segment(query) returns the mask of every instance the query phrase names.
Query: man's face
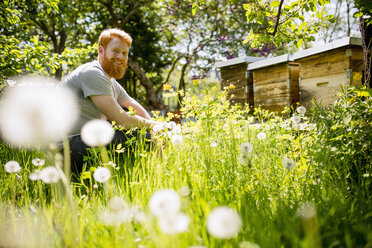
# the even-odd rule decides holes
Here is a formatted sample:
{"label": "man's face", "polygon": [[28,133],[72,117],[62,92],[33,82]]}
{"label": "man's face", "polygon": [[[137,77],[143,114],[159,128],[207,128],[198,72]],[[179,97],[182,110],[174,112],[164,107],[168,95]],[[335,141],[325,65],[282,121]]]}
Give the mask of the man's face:
{"label": "man's face", "polygon": [[101,59],[100,60],[102,67],[109,77],[112,78],[119,79],[123,77],[127,68],[129,48],[128,44],[121,40],[120,38],[115,37],[107,44],[106,48],[100,47],[100,55]]}

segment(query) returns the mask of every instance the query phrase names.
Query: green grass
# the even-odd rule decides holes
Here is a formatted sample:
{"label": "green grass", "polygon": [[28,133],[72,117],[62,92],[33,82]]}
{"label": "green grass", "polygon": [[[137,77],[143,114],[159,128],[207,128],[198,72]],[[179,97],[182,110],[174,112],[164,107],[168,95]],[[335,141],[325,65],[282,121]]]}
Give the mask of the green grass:
{"label": "green grass", "polygon": [[[46,166],[55,164],[49,152],[17,150],[0,144],[0,199],[2,203],[0,214],[0,246],[57,247],[186,247],[194,246],[217,247],[251,247],[248,242],[264,247],[372,247],[372,209],[370,189],[371,159],[365,156],[366,164],[358,182],[350,181],[352,170],[345,170],[343,161],[329,155],[329,147],[320,142],[320,130],[314,125],[302,130],[294,126],[290,120],[258,110],[253,117],[245,111],[229,105],[222,94],[216,95],[211,88],[202,98],[185,97],[184,114],[195,117],[198,121],[185,123],[182,127],[183,144],[176,146],[164,136],[154,135],[159,144],[165,144],[161,153],[155,148],[147,149],[141,145],[131,154],[109,151],[109,157],[120,169],[112,169],[112,186],[96,183],[93,177],[93,169],[87,168],[82,179],[69,184],[72,190],[75,210],[68,204],[65,189],[60,181],[55,185],[47,185],[39,181],[30,181],[27,176],[35,169],[30,160],[36,157],[47,157]],[[160,230],[157,219],[151,215],[148,205],[151,196],[160,189],[172,189],[181,194],[181,211],[191,219],[187,232],[169,235]],[[229,206],[240,214],[243,224],[238,236],[225,240],[215,238],[208,233],[206,222],[209,213],[217,206]],[[141,223],[134,221],[113,225],[105,224],[100,216],[108,209],[109,194],[122,197],[130,207],[137,206],[147,216],[147,220]],[[250,142],[254,148],[245,164],[240,162],[240,145],[244,142]],[[9,160],[18,161],[23,168],[16,176],[5,172],[4,165]],[[96,149],[86,161],[89,168],[101,166],[100,153]],[[286,156],[297,162],[294,170],[285,170],[282,165],[282,159]],[[76,241],[72,226],[75,218],[78,222]],[[263,140],[259,140],[256,135],[262,131],[268,136]],[[187,186],[190,190],[190,194],[182,196],[182,191]],[[310,120],[310,116],[302,118],[305,124]],[[260,126],[254,125],[258,121]]]}

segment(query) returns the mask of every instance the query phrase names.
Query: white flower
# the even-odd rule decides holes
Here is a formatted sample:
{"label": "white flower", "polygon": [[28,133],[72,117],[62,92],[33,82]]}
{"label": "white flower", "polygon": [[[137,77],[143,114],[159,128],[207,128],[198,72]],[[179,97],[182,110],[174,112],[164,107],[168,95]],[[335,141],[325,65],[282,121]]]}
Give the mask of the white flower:
{"label": "white flower", "polygon": [[294,169],[296,165],[295,161],[292,159],[285,157],[284,157],[282,161],[283,168],[290,170]]}
{"label": "white flower", "polygon": [[108,206],[109,210],[114,211],[120,211],[122,209],[127,207],[127,205],[125,201],[120,197],[116,196],[115,196],[109,199]]}
{"label": "white flower", "polygon": [[183,137],[180,135],[175,134],[175,135],[172,136],[171,140],[174,146],[175,144],[176,146],[182,144],[183,140]]}
{"label": "white flower", "polygon": [[168,122],[165,124],[166,128],[170,130],[175,128],[177,125],[174,121],[170,121],[172,122]]}
{"label": "white flower", "polygon": [[133,220],[139,223],[144,223],[147,219],[147,217],[145,213],[141,211],[140,210],[138,206],[133,206],[131,209],[132,214],[133,216]]}
{"label": "white flower", "polygon": [[176,234],[178,233],[185,232],[188,228],[190,221],[188,216],[182,213],[177,213],[175,214],[165,215],[160,217],[159,220],[159,226],[162,231],[163,232],[169,234]]}
{"label": "white flower", "polygon": [[6,172],[11,173],[16,173],[20,171],[21,169],[21,168],[18,162],[14,161],[8,161],[5,165],[4,167]]}
{"label": "white flower", "polygon": [[39,180],[41,178],[39,177],[40,171],[38,170],[36,170],[29,175],[29,179],[33,181]]}
{"label": "white flower", "polygon": [[241,153],[243,154],[247,154],[252,152],[253,150],[253,145],[251,143],[245,142],[241,144],[240,149]]}
{"label": "white flower", "polygon": [[149,204],[149,208],[152,214],[156,216],[161,216],[165,215],[174,214],[178,212],[181,206],[181,201],[179,196],[174,190],[166,189],[165,190],[161,190],[154,193],[150,199]]}
{"label": "white flower", "polygon": [[252,243],[248,241],[243,241],[239,244],[239,248],[260,248],[260,246],[258,244]]}
{"label": "white flower", "polygon": [[316,213],[316,208],[314,204],[310,202],[305,202],[299,207],[298,214],[299,216],[306,219],[310,219],[314,217]]}
{"label": "white flower", "polygon": [[297,108],[297,112],[300,114],[305,114],[306,112],[306,108],[304,106],[300,106]]}
{"label": "white flower", "polygon": [[263,140],[266,139],[266,134],[264,132],[259,132],[261,133],[258,133],[257,137],[259,140]]}
{"label": "white flower", "polygon": [[301,117],[297,116],[293,116],[292,118],[291,116],[291,121],[295,124],[299,124],[301,121]]}
{"label": "white flower", "polygon": [[38,158],[34,158],[36,159],[32,159],[32,164],[36,166],[41,166],[45,164],[45,160]]}
{"label": "white flower", "polygon": [[179,191],[181,196],[186,197],[191,193],[191,192],[190,188],[186,185],[187,186],[182,186],[180,190]]}
{"label": "white flower", "polygon": [[25,84],[12,87],[6,91],[2,100],[0,110],[0,131],[7,142],[14,146],[20,146],[28,148],[37,145],[47,146],[51,143],[60,141],[70,131],[78,117],[78,108],[75,100],[75,96],[69,89],[61,87],[56,88],[55,85],[47,84],[34,84]]}
{"label": "white flower", "polygon": [[108,168],[104,167],[98,167],[94,172],[94,176],[93,174],[94,179],[98,182],[103,183],[109,180],[111,176],[110,170]]}
{"label": "white flower", "polygon": [[217,147],[218,145],[218,143],[214,141],[212,142],[211,142],[210,146],[213,147]]}
{"label": "white flower", "polygon": [[133,217],[133,215],[130,209],[128,208],[124,208],[118,211],[106,211],[101,214],[101,218],[104,223],[111,225],[113,225],[125,223],[132,221]]}
{"label": "white flower", "polygon": [[182,130],[180,126],[175,126],[172,130],[173,133],[175,134],[179,134],[183,131]]}
{"label": "white flower", "polygon": [[81,131],[81,137],[84,143],[91,147],[100,146],[104,146],[110,143],[112,139],[114,136],[115,132],[113,128],[109,122],[104,120],[98,119],[93,119],[95,120],[91,120],[84,125]]}
{"label": "white flower", "polygon": [[224,239],[232,238],[239,233],[242,225],[242,221],[240,215],[233,210],[229,207],[218,207],[214,209],[209,215],[207,219],[207,229],[209,233],[213,236],[217,238]]}
{"label": "white flower", "polygon": [[58,172],[56,168],[52,166],[49,166],[40,171],[39,176],[39,177],[43,182],[48,184],[55,183],[60,179],[59,173]]}
{"label": "white flower", "polygon": [[153,132],[157,133],[163,130],[164,130],[164,124],[162,123],[158,123],[154,125],[152,129],[153,131]]}

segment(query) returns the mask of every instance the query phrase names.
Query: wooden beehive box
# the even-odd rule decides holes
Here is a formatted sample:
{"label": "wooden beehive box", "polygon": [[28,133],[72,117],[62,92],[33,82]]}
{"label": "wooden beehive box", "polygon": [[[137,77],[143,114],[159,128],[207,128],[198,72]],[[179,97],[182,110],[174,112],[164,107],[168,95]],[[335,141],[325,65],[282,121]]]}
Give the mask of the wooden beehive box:
{"label": "wooden beehive box", "polygon": [[360,85],[361,81],[363,65],[363,53],[361,45],[361,38],[347,37],[321,46],[308,49],[293,54],[293,58],[300,66],[299,80],[300,80],[300,103],[309,109],[312,105],[312,100],[314,99],[319,103],[324,106],[331,104],[336,100],[337,92],[341,89],[341,85],[345,86],[352,85]]}
{"label": "wooden beehive box", "polygon": [[253,108],[253,97],[253,81],[252,76],[247,71],[247,65],[254,62],[259,61],[265,59],[258,57],[247,56],[216,63],[215,65],[220,72],[221,76],[221,89],[223,89],[231,84],[236,88],[228,90],[228,98],[232,103],[236,104],[240,104],[243,106],[246,104],[248,104],[252,110]]}
{"label": "wooden beehive box", "polygon": [[286,107],[293,105],[296,106],[296,104],[299,100],[298,73],[299,68],[297,63],[293,62],[291,55],[287,54],[249,64],[248,69],[249,73],[253,75],[254,106],[258,107],[279,113]]}

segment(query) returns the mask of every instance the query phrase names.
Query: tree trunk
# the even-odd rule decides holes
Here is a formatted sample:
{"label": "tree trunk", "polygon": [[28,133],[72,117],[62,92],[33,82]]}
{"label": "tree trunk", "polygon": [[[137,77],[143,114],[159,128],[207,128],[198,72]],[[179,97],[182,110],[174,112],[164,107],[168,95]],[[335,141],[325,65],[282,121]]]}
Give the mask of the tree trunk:
{"label": "tree trunk", "polygon": [[150,106],[153,108],[158,109],[164,109],[164,105],[162,101],[162,99],[159,99],[156,93],[156,89],[153,87],[153,83],[148,79],[145,73],[142,69],[138,63],[132,60],[128,60],[128,66],[130,70],[132,70],[135,75],[139,80],[141,85],[145,87],[148,101]]}
{"label": "tree trunk", "polygon": [[371,62],[372,56],[371,58],[372,40],[372,23],[371,25],[367,25],[367,19],[363,18],[361,15],[360,20],[360,26],[362,41],[362,45],[364,57],[364,65],[363,70],[362,85],[364,85],[368,88],[371,88],[372,84],[371,80],[372,72]]}

